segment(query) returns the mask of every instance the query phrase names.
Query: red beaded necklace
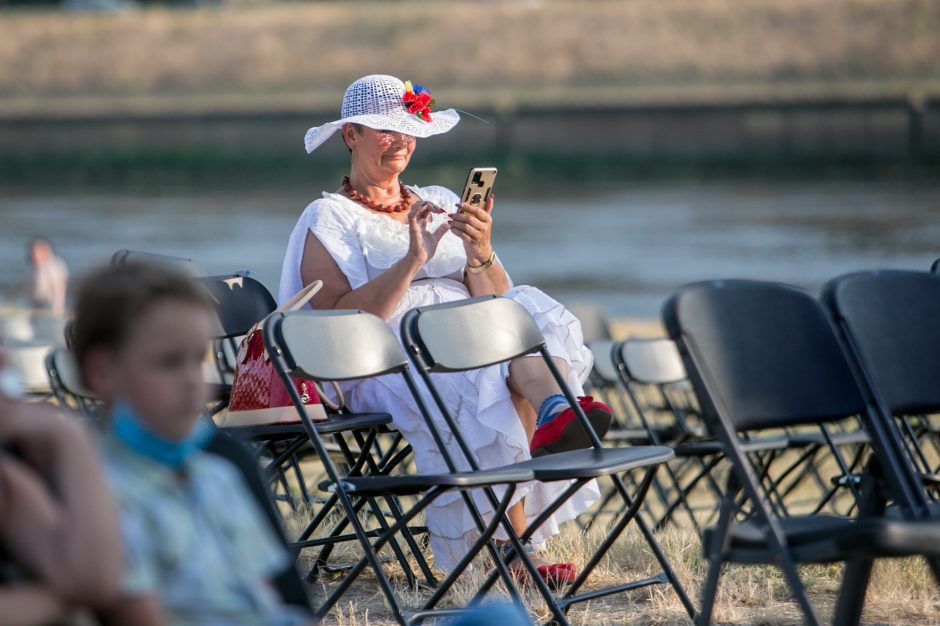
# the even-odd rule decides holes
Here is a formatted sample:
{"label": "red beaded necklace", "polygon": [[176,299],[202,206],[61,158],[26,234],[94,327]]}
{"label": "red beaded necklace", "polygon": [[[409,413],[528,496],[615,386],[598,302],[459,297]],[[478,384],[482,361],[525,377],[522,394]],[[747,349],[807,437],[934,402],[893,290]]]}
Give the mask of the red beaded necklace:
{"label": "red beaded necklace", "polygon": [[373,210],[386,213],[395,213],[404,211],[408,209],[410,204],[410,193],[402,182],[400,182],[400,191],[401,199],[398,204],[393,206],[380,204],[371,200],[354,189],[351,184],[348,176],[342,177],[342,187],[344,191],[351,199],[364,205]]}

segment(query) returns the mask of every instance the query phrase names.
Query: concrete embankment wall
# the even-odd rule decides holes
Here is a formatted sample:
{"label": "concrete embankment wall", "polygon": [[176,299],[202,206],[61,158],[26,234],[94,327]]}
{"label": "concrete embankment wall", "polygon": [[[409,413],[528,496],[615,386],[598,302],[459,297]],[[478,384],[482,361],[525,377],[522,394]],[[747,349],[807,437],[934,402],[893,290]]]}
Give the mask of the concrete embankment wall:
{"label": "concrete embankment wall", "polygon": [[[626,160],[689,163],[718,161],[744,166],[756,159],[767,164],[795,162],[926,164],[933,168],[940,160],[940,98],[898,99],[872,100],[819,100],[725,104],[670,104],[583,108],[536,108],[495,111],[473,111],[489,124],[466,117],[454,132],[422,143],[420,153],[424,163],[492,157],[503,162],[536,156],[558,162],[607,157]],[[293,110],[246,113],[220,113],[60,117],[19,117],[0,120],[0,178],[8,178],[26,163],[47,159],[80,167],[84,158],[99,163],[113,159],[133,160],[155,154],[180,158],[180,166],[202,160],[258,161],[259,167],[290,168],[300,163],[309,166],[301,147],[306,128],[335,118],[331,112],[307,113]],[[314,162],[333,163],[346,152],[337,138],[313,156]]]}

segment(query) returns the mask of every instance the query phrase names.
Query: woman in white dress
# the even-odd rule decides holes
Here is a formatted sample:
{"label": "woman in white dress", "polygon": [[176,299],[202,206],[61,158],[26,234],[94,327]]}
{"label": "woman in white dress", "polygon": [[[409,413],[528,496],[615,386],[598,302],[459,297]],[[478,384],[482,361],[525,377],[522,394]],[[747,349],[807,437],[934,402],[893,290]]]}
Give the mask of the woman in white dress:
{"label": "woman in white dress", "polygon": [[[529,311],[544,334],[549,351],[575,393],[579,393],[592,365],[592,355],[583,345],[580,323],[564,307],[536,288],[514,285],[491,247],[493,197],[482,209],[460,204],[457,195],[442,187],[406,187],[398,178],[408,165],[418,138],[449,131],[460,118],[454,110],[430,112],[428,90],[382,74],[357,79],[346,91],[340,120],[309,130],[304,140],[308,154],[338,129],[352,154],[350,172],[336,192],[326,192],[306,208],[289,238],[278,294],[283,302],[313,280],[323,280],[323,287],[311,303],[318,309],[362,309],[382,317],[397,334],[401,317],[411,308],[496,293],[516,300]],[[583,437],[581,426],[540,358],[520,357],[505,365],[464,373],[434,374],[434,378],[481,467],[488,468],[520,462],[534,456],[573,448]],[[345,385],[346,400],[352,411],[385,411],[393,415],[394,425],[412,444],[417,469],[424,474],[448,471],[406,386],[399,376],[385,376]],[[447,571],[465,554],[477,529],[457,493],[439,498],[426,512],[437,568]],[[566,483],[533,482],[520,487],[507,516],[518,533],[566,487]],[[567,501],[533,536],[534,545],[558,532],[559,525],[583,512],[598,496],[593,482]],[[547,564],[532,546],[530,555],[544,577],[564,583],[575,576],[572,564]],[[578,400],[602,437],[610,423],[610,409],[584,396]],[[487,500],[475,497],[483,513],[492,512]],[[435,416],[447,439],[450,435],[445,424]]]}

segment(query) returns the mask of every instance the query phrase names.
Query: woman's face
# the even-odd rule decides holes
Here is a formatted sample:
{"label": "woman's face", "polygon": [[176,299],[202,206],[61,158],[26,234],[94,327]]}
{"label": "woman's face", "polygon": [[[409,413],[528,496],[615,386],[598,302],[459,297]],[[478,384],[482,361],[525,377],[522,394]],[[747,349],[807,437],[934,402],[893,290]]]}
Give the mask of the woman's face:
{"label": "woman's face", "polygon": [[358,167],[375,176],[399,174],[406,169],[415,147],[415,137],[394,131],[376,130],[363,126],[358,130],[351,125],[346,125],[343,130],[347,143],[353,153],[353,167]]}

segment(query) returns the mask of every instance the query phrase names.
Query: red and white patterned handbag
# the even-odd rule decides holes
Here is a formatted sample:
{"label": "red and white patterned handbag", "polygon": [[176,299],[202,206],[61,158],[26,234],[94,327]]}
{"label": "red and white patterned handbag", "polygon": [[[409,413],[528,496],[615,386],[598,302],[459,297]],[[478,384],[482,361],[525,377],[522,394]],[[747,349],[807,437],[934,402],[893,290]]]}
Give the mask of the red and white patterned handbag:
{"label": "red and white patterned handbag", "polygon": [[[277,373],[264,347],[261,330],[264,320],[254,325],[244,338],[239,347],[227,414],[222,422],[222,426],[238,426],[297,423],[301,420],[290,398],[288,391]],[[293,378],[293,383],[301,397],[311,420],[322,421],[328,419],[324,405],[337,410],[339,406],[321,393],[315,381],[301,378]],[[274,312],[293,312],[303,307],[322,287],[322,281],[313,281]],[[334,383],[338,398],[342,404],[342,394]]]}

